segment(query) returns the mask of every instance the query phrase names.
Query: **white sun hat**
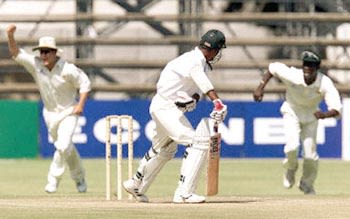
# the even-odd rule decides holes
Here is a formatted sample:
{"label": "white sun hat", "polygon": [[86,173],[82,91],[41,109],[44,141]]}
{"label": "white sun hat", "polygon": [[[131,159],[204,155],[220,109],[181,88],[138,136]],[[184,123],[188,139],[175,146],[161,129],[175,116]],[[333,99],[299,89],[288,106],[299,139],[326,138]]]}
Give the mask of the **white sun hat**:
{"label": "white sun hat", "polygon": [[56,44],[55,38],[50,36],[44,36],[39,39],[39,45],[38,45],[32,49],[34,51],[39,49],[44,48],[54,49],[60,52],[62,52],[62,50],[57,47]]}

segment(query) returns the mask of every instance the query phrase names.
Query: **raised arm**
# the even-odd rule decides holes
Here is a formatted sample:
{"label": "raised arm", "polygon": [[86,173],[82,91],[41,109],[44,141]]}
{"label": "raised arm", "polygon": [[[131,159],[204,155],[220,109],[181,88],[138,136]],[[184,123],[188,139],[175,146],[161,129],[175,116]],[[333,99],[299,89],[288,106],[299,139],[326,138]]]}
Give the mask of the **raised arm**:
{"label": "raised arm", "polygon": [[263,76],[258,86],[255,90],[253,94],[254,100],[258,102],[261,102],[263,98],[264,93],[264,89],[266,85],[273,76],[268,70]]}
{"label": "raised arm", "polygon": [[12,57],[16,58],[19,52],[16,41],[15,42],[14,34],[16,30],[16,26],[13,24],[12,24],[8,26],[6,32],[7,30],[8,44],[8,48],[10,53]]}

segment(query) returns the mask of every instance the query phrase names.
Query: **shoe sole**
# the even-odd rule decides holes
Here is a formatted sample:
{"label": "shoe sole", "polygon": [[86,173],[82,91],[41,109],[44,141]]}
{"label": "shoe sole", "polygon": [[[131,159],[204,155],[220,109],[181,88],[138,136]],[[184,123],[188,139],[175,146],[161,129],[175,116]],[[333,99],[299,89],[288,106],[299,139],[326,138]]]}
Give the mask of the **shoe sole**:
{"label": "shoe sole", "polygon": [[187,204],[191,205],[192,203],[192,205],[197,204],[202,204],[206,202],[204,201],[200,202],[172,202],[177,205],[183,204]]}
{"label": "shoe sole", "polygon": [[123,183],[122,185],[123,189],[129,194],[131,194],[136,200],[136,193],[134,193],[128,190],[124,185]]}
{"label": "shoe sole", "polygon": [[206,202],[205,200],[201,202],[175,202],[173,201],[174,204],[202,204]]}
{"label": "shoe sole", "polygon": [[205,203],[206,202],[205,198],[203,201],[194,202],[186,201],[186,199],[181,199],[183,200],[175,201],[173,199],[173,203],[176,204],[198,204]]}

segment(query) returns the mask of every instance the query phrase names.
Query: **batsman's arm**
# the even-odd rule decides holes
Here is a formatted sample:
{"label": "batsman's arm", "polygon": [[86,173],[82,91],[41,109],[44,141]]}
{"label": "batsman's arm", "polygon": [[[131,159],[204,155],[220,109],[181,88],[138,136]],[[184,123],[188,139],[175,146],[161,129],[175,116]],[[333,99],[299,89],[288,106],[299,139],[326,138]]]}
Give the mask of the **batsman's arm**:
{"label": "batsman's arm", "polygon": [[200,90],[208,96],[212,101],[214,105],[214,109],[210,115],[210,117],[220,122],[221,122],[225,119],[227,112],[227,106],[223,104],[219,97],[214,89],[214,87],[207,76],[204,72],[203,70],[203,66],[199,65],[194,66],[190,71],[190,75]]}
{"label": "batsman's arm", "polygon": [[215,90],[211,90],[207,92],[207,96],[212,100],[214,107],[213,111],[210,113],[210,117],[214,119],[218,122],[222,122],[225,118],[227,114],[227,107],[221,100],[218,96]]}
{"label": "batsman's arm", "polygon": [[219,97],[214,89],[213,90],[209,90],[207,93],[207,96],[211,99],[209,100],[215,101],[213,100],[219,99]]}
{"label": "batsman's arm", "polygon": [[264,73],[262,78],[258,86],[255,90],[253,94],[254,100],[258,102],[262,101],[264,93],[264,89],[266,85],[270,80],[273,76],[268,70],[266,73]]}
{"label": "batsman's arm", "polygon": [[14,37],[14,34],[16,30],[16,26],[13,24],[12,24],[8,26],[6,30],[7,31],[8,43],[8,48],[10,53],[13,58],[16,58],[19,52],[19,50],[16,41]]}

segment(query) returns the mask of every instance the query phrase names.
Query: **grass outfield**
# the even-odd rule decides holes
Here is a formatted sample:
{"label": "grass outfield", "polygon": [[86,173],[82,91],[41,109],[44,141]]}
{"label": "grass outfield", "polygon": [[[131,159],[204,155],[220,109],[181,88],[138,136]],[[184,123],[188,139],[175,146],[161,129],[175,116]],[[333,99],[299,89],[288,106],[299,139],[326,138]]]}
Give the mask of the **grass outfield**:
{"label": "grass outfield", "polygon": [[[280,159],[225,159],[221,161],[220,178],[220,190],[219,195],[207,198],[208,203],[200,204],[175,204],[171,203],[173,193],[176,187],[181,161],[173,160],[167,164],[149,190],[148,195],[151,203],[137,203],[128,200],[120,201],[105,201],[105,164],[103,159],[87,159],[83,161],[87,171],[88,192],[84,194],[77,193],[73,182],[69,177],[68,171],[64,176],[58,192],[54,194],[45,194],[44,189],[46,181],[46,176],[50,161],[41,159],[27,160],[10,160],[2,159],[0,163],[0,218],[9,219],[15,218],[50,219],[62,218],[67,219],[77,218],[81,219],[132,218],[140,218],[144,219],[153,218],[166,219],[205,218],[236,218],[249,219],[272,218],[281,219],[294,218],[307,219],[312,218],[319,219],[324,218],[341,219],[350,218],[350,162],[321,159],[319,175],[315,188],[318,195],[314,196],[305,196],[296,188],[287,190],[282,187],[282,168]],[[204,194],[204,184],[202,180],[197,193]]]}

